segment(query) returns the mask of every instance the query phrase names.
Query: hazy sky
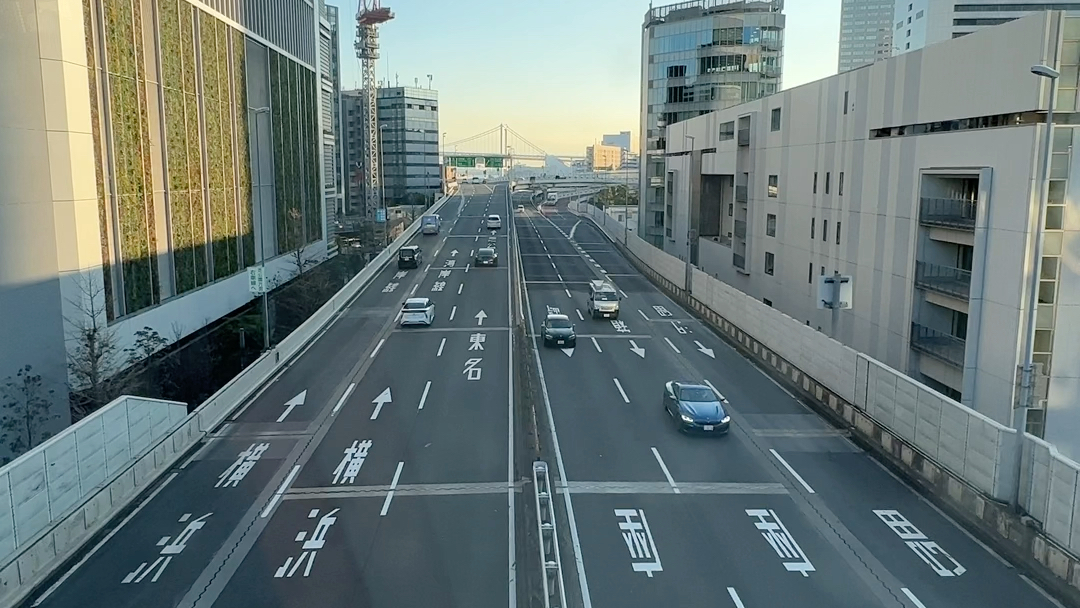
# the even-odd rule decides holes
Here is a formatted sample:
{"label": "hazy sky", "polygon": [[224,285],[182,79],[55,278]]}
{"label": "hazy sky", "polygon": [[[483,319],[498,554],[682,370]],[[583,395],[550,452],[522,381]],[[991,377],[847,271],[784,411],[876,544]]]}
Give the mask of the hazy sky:
{"label": "hazy sky", "polygon": [[[404,86],[427,85],[429,73],[440,98],[440,125],[450,143],[479,134],[503,123],[548,153],[579,155],[604,133],[632,130],[637,139],[640,93],[641,25],[649,3],[638,0],[465,0],[441,3],[434,0],[382,0],[395,14],[395,19],[380,28],[381,55],[377,77]],[[784,88],[789,88],[836,73],[840,0],[787,0],[785,8]],[[353,49],[357,0],[339,0],[342,22],[341,51],[344,89],[360,86],[359,62]],[[498,145],[494,138],[462,146],[461,151],[494,151]],[[656,1],[657,6],[675,2]]]}

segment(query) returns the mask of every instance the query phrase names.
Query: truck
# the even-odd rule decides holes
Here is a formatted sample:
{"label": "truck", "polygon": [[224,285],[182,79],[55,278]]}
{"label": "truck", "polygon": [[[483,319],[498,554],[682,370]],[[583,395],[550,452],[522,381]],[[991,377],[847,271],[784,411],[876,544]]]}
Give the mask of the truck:
{"label": "truck", "polygon": [[421,233],[425,235],[435,235],[439,234],[441,225],[441,218],[436,214],[432,214],[423,216],[421,224]]}
{"label": "truck", "polygon": [[590,285],[590,290],[587,308],[592,318],[602,318],[617,319],[619,315],[619,304],[621,297],[619,293],[611,283],[605,280],[591,280]]}
{"label": "truck", "polygon": [[558,193],[554,192],[548,192],[546,198],[545,204],[550,205],[556,205],[559,199]]}

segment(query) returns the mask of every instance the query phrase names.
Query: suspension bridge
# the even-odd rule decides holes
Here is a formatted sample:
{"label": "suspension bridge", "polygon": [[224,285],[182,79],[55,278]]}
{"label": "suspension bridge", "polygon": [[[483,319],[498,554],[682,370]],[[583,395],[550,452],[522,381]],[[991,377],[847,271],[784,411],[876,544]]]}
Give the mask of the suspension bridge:
{"label": "suspension bridge", "polygon": [[445,143],[443,152],[449,166],[464,168],[482,167],[489,168],[499,168],[508,167],[511,159],[516,163],[525,161],[544,162],[553,157],[568,164],[585,158],[581,156],[550,155],[504,123],[483,132],[460,140]]}

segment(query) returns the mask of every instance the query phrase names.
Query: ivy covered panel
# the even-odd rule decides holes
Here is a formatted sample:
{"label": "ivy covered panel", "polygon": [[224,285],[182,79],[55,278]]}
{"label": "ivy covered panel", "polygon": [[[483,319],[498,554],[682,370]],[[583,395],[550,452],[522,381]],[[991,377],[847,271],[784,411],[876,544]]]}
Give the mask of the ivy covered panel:
{"label": "ivy covered panel", "polygon": [[256,260],[255,251],[253,193],[251,178],[251,163],[249,147],[249,132],[246,78],[246,39],[242,32],[232,29],[232,52],[231,56],[232,72],[232,84],[234,96],[234,127],[236,131],[236,141],[235,158],[238,180],[236,185],[239,208],[238,221],[243,256],[242,267],[254,266]]}
{"label": "ivy covered panel", "polygon": [[87,60],[91,125],[95,170],[95,188],[100,234],[99,240],[104,280],[103,284],[107,321],[113,321],[116,315],[114,290],[112,278],[112,260],[111,245],[113,237],[109,219],[109,200],[106,196],[105,176],[102,151],[103,142],[101,118],[102,114],[98,87],[102,77],[97,52],[98,37],[94,23],[94,8],[90,0],[83,0],[83,8],[86,56]]}
{"label": "ivy covered panel", "polygon": [[316,119],[319,105],[318,100],[317,80],[314,73],[305,70],[307,81],[308,109],[305,113],[307,123],[305,131],[307,135],[307,163],[305,169],[308,179],[307,184],[308,192],[306,217],[307,223],[307,242],[311,243],[322,239],[322,200],[321,184],[319,172],[319,161],[320,155],[318,123]]}

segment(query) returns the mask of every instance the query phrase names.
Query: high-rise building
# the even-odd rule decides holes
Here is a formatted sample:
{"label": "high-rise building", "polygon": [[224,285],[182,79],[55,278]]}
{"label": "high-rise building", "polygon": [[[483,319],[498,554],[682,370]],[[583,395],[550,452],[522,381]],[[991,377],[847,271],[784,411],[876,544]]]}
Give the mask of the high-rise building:
{"label": "high-rise building", "polygon": [[442,180],[440,168],[438,94],[436,90],[413,87],[392,87],[378,89],[377,114],[381,140],[380,147],[383,165],[383,184],[388,205],[394,205],[419,202],[419,197],[425,197],[429,203],[442,191]]}
{"label": "high-rise building", "polygon": [[33,14],[33,26],[4,28],[0,73],[36,86],[0,86],[0,151],[5,175],[0,184],[0,343],[18,348],[0,348],[0,381],[29,364],[54,391],[59,424],[68,420],[67,386],[78,383],[65,364],[70,350],[79,348],[80,327],[105,327],[122,353],[146,326],[169,338],[186,336],[251,301],[247,268],[265,259],[269,276],[289,274],[289,253],[301,250],[311,259],[325,255],[325,221],[320,138],[319,13],[305,0],[279,0],[273,4],[188,0],[158,0],[154,2],[63,2]]}
{"label": "high-rise building", "polygon": [[375,220],[375,209],[368,209],[364,194],[365,175],[364,170],[364,153],[365,137],[363,120],[366,104],[362,89],[341,91],[341,124],[342,166],[344,201],[344,211],[347,215],[371,220]]}
{"label": "high-rise building", "polygon": [[631,147],[631,131],[622,131],[617,134],[604,134],[601,142],[603,145],[619,147],[629,151]]}
{"label": "high-rise building", "polygon": [[689,118],[775,93],[781,88],[784,17],[782,0],[692,0],[650,9],[645,14],[642,33],[641,92],[639,144],[641,150],[639,236],[656,247],[665,248],[674,244],[671,210],[665,200],[664,171],[667,126]]}
{"label": "high-rise building", "polygon": [[881,60],[892,55],[894,1],[890,0],[843,0],[841,7],[841,25],[839,43],[838,71],[842,72]]}
{"label": "high-rise building", "polygon": [[893,53],[898,54],[922,48],[928,45],[960,37],[983,28],[1003,24],[1032,13],[1051,9],[1066,10],[1080,10],[1080,2],[1053,3],[1042,0],[894,0],[893,17]]}
{"label": "high-rise building", "polygon": [[601,170],[612,171],[621,168],[624,153],[624,149],[620,147],[611,145],[598,144],[586,147],[586,161],[588,170]]}
{"label": "high-rise building", "polygon": [[320,32],[319,49],[320,53],[321,125],[323,154],[322,163],[326,218],[326,230],[328,246],[331,250],[336,248],[335,234],[339,215],[343,214],[344,199],[341,146],[339,141],[340,125],[341,80],[339,42],[339,25],[338,8],[320,0]]}
{"label": "high-rise building", "polygon": [[[688,248],[684,234],[697,232],[691,260],[705,272],[1002,423],[1010,425],[1035,261],[1033,243],[1044,174],[1048,170],[1049,185],[1038,283],[1033,353],[1049,377],[1047,398],[1028,414],[1029,432],[1045,437],[1073,459],[1080,457],[1080,379],[1075,362],[1080,359],[1080,344],[1072,327],[1080,326],[1080,270],[1070,257],[1080,239],[1080,228],[1068,211],[1080,193],[1080,128],[1066,120],[1054,123],[1048,168],[1042,156],[1050,82],[1029,72],[1032,63],[1046,60],[1063,74],[1080,70],[1080,16],[1056,11],[1031,14],[1019,20],[795,88],[670,127],[666,170],[681,248]],[[851,308],[840,311],[834,328],[829,310],[819,309],[819,281],[835,272],[852,277]],[[1078,110],[1074,84],[1053,100],[1065,117]]]}

